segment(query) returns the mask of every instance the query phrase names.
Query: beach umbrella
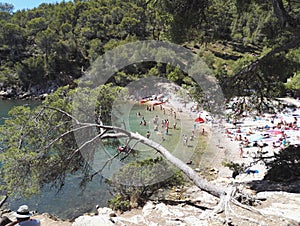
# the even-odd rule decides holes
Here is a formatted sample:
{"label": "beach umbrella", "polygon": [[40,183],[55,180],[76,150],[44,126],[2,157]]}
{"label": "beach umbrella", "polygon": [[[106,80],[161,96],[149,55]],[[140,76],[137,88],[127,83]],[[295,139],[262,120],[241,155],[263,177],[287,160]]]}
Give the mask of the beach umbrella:
{"label": "beach umbrella", "polygon": [[282,134],[282,131],[280,130],[267,130],[268,133],[272,133],[274,135],[278,135]]}
{"label": "beach umbrella", "polygon": [[195,119],[195,122],[204,123],[205,121],[203,118],[199,117]]}

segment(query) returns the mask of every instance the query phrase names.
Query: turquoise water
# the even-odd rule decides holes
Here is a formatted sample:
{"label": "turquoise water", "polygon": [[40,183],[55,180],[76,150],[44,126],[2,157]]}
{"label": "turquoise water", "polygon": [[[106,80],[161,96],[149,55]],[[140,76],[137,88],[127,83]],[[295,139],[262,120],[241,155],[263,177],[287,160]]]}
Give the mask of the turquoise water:
{"label": "turquoise water", "polygon": [[[88,184],[84,191],[80,189],[79,184],[82,175],[69,175],[66,179],[64,187],[58,194],[57,190],[49,187],[47,187],[39,194],[26,199],[22,198],[15,200],[8,199],[7,204],[8,204],[7,208],[16,209],[20,205],[25,204],[29,205],[32,210],[36,210],[39,212],[47,212],[57,216],[63,219],[69,219],[84,213],[87,212],[94,211],[96,205],[105,206],[107,205],[107,201],[111,198],[108,185],[103,181],[105,181],[101,176],[97,175],[92,182]],[[15,106],[23,105],[32,107],[36,106],[41,102],[35,101],[7,100],[0,100],[0,126],[8,116],[8,111]]]}
{"label": "turquoise water", "polygon": [[39,101],[20,100],[4,100],[0,99],[0,125],[3,124],[4,120],[8,117],[8,113],[10,109],[11,109],[15,106],[32,106],[32,107],[36,106],[41,102]]}

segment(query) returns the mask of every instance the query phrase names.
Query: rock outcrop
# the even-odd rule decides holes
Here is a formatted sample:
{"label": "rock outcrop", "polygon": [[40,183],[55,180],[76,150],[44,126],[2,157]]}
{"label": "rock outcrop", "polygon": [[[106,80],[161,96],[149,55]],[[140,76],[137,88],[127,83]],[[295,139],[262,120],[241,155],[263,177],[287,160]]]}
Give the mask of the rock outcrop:
{"label": "rock outcrop", "polygon": [[[108,208],[99,208],[96,216],[82,216],[76,219],[72,226],[114,226],[112,225],[121,226],[203,226],[211,225],[215,226],[224,225],[224,216],[221,214],[213,217],[215,218],[207,217],[218,202],[216,198],[200,190],[195,185],[186,190],[183,195],[187,197],[187,200],[181,200],[180,204],[167,204],[160,202],[148,201],[143,208],[135,209],[121,214],[117,214],[112,210]],[[295,194],[283,192],[264,192],[257,195],[260,197],[264,197],[268,198],[266,202],[264,202],[256,208],[263,212],[266,216],[258,215],[256,219],[262,222],[262,225],[274,226],[283,225],[300,225],[300,218],[298,213],[300,205],[300,194]],[[250,222],[246,223],[243,219],[233,218],[231,225],[254,225]],[[242,212],[243,216],[247,216],[250,213]]]}

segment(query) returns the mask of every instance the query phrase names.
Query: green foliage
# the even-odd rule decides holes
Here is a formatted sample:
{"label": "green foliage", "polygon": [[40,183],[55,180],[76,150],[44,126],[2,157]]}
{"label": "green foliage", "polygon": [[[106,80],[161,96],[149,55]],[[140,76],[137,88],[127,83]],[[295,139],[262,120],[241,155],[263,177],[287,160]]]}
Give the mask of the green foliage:
{"label": "green foliage", "polygon": [[296,49],[293,49],[295,50],[289,52],[286,56],[287,59],[291,68],[293,68],[294,74],[292,71],[288,74],[291,75],[293,75],[288,78],[286,83],[285,85],[288,90],[290,90],[295,91],[300,90],[300,73],[299,69],[300,63],[300,48]]}
{"label": "green foliage", "polygon": [[274,159],[268,162],[266,162],[266,164],[269,169],[267,173],[264,178],[265,179],[275,181],[285,181],[295,179],[299,179],[300,175],[300,147],[296,145],[293,145],[288,147],[283,150],[278,154],[275,154]]}
{"label": "green foliage", "polygon": [[168,75],[168,80],[174,82],[178,82],[182,80],[182,78],[183,80],[185,76],[184,74],[180,69],[179,67],[175,67],[175,69],[169,72]]}
{"label": "green foliage", "polygon": [[[19,86],[26,90],[33,86],[45,86],[44,79],[58,86],[72,84],[73,80],[79,78],[85,70],[96,60],[98,56],[120,45],[130,42],[147,39],[164,40],[180,43],[188,42],[200,45],[204,60],[217,76],[221,78],[233,75],[238,72],[247,64],[265,54],[263,46],[270,50],[291,40],[293,36],[290,31],[286,31],[281,26],[273,11],[271,2],[226,0],[206,0],[194,1],[180,0],[172,1],[166,0],[134,1],[109,0],[105,1],[92,0],[88,1],[71,1],[54,4],[43,4],[34,9],[12,12],[12,4],[1,4],[0,11],[0,49],[1,61],[0,78],[5,86]],[[272,60],[267,62],[256,71],[267,81],[279,80],[279,90],[286,79],[294,75],[299,67],[299,48],[294,51],[277,56]],[[131,66],[122,71],[128,76],[121,76],[114,81],[118,85],[123,85],[135,79],[142,74],[146,76],[153,74],[168,77],[179,84],[192,82],[187,79],[185,82],[175,70],[166,75],[165,65],[155,65],[151,63],[143,63],[137,67]],[[284,6],[288,8],[288,12],[297,19],[299,15],[299,10],[296,3],[285,1]],[[205,49],[212,43],[225,45],[219,50]],[[155,53],[162,58],[170,53],[159,52]],[[256,82],[252,87],[261,87],[260,81],[252,80]],[[147,51],[143,47],[140,51]],[[268,65],[273,65],[272,70]],[[271,87],[278,84],[272,83]],[[277,93],[273,90],[269,93]]]}
{"label": "green foliage", "polygon": [[11,13],[13,12],[14,6],[12,4],[8,3],[2,3],[1,1],[0,6],[0,12],[4,12]]}
{"label": "green foliage", "polygon": [[293,77],[288,80],[286,84],[286,88],[290,90],[300,90],[300,73],[295,73]]}
{"label": "green foliage", "polygon": [[[109,123],[111,118],[110,114],[113,102],[117,97],[122,89],[118,87],[111,87],[111,85],[104,85],[94,89],[84,88],[70,89],[69,86],[62,87],[52,94],[48,96],[44,102],[36,108],[32,109],[28,107],[16,107],[9,112],[9,117],[0,128],[0,142],[3,149],[0,154],[0,159],[1,165],[0,169],[1,181],[1,190],[6,192],[11,196],[28,196],[39,192],[42,187],[49,184],[59,189],[64,183],[64,178],[68,174],[80,172],[87,176],[90,169],[86,164],[80,152],[74,152],[81,144],[75,141],[74,133],[68,132],[74,130],[74,123],[71,117],[52,108],[60,109],[69,114],[74,114],[74,109],[78,110],[76,117],[82,121],[88,120],[94,122],[96,117],[100,112],[104,120]],[[82,131],[83,140],[85,135],[94,131],[91,129],[86,129]],[[89,148],[97,148],[97,145],[90,144]],[[73,99],[75,94],[77,94],[78,102]],[[91,108],[93,112],[86,112]],[[96,102],[96,110],[94,105]]]}
{"label": "green foliage", "polygon": [[[67,161],[67,153],[75,148],[76,144],[70,134],[51,146],[47,147],[50,141],[68,129],[70,129],[71,121],[61,113],[46,109],[41,106],[35,109],[31,109],[28,107],[17,107],[9,112],[9,119],[6,120],[4,125],[0,127],[0,143],[4,145],[4,148],[0,155],[0,161],[3,165],[0,169],[1,179],[1,190],[5,191],[11,196],[27,196],[33,194],[38,193],[45,184],[50,183],[55,186],[60,186],[63,179],[67,173],[71,172],[76,168],[80,168],[80,162],[75,164],[76,161]],[[73,159],[79,160],[81,156],[77,156]],[[60,108],[67,109],[61,103]]]}
{"label": "green foliage", "polygon": [[274,37],[274,30],[279,28],[275,26],[274,19],[272,16],[273,12],[267,9],[271,7],[269,3],[265,3],[254,1],[236,1],[235,7],[236,13],[233,14],[232,29],[232,36],[236,41],[240,41],[245,45],[252,43],[257,45],[266,44],[264,41]]}
{"label": "green foliage", "polygon": [[45,72],[44,61],[43,57],[39,55],[40,56],[32,57],[23,60],[21,63],[17,63],[15,66],[16,73],[19,79],[23,84],[26,88],[32,86],[30,85],[35,85],[41,83],[46,80],[45,79]]}
{"label": "green foliage", "polygon": [[6,3],[0,3],[0,21],[3,20],[5,21],[6,20],[10,19],[12,11],[13,11],[14,6],[12,4]]}
{"label": "green foliage", "polygon": [[[138,1],[100,1],[95,0],[89,1],[62,2],[58,4],[42,4],[35,9],[13,13],[11,11],[10,5],[6,4],[1,4],[1,12],[3,23],[1,19],[0,43],[1,65],[4,69],[8,69],[22,78],[17,85],[29,89],[28,83],[43,85],[42,77],[55,83],[60,86],[70,84],[70,80],[78,78],[81,74],[82,69],[86,69],[94,60],[106,50],[116,46],[108,47],[107,43],[113,40],[121,43],[145,38],[148,34],[145,17],[145,6]],[[26,63],[35,59],[39,65],[44,70],[36,69],[35,63]],[[21,68],[26,67],[25,73],[19,73]],[[1,78],[8,83],[13,81],[3,78]],[[30,75],[23,75],[28,72]],[[38,61],[43,58],[43,62]],[[21,64],[25,61],[25,65]],[[2,74],[3,77],[7,74]],[[29,79],[22,79],[25,77]]]}
{"label": "green foliage", "polygon": [[128,200],[124,200],[124,198],[119,194],[118,193],[115,197],[108,201],[108,205],[111,209],[116,210],[118,210],[124,212],[131,209],[130,205],[130,201]]}
{"label": "green foliage", "polygon": [[[259,91],[261,95],[271,97],[283,95],[286,88],[293,90],[299,89],[299,69],[300,49],[296,46],[293,50],[277,53],[257,66],[245,77],[227,87],[223,81],[235,75],[248,65],[261,59],[273,49],[289,42],[295,38],[294,32],[285,29],[274,15],[271,1],[249,0],[205,0],[195,1],[179,0],[171,1],[167,0],[153,1],[90,0],[88,1],[71,1],[52,4],[43,4],[34,9],[12,12],[13,7],[9,4],[0,4],[0,82],[4,87],[17,86],[27,90],[35,86],[46,86],[52,82],[59,86],[71,84],[74,88],[74,81],[102,54],[116,47],[133,41],[150,39],[171,41],[177,43],[191,42],[185,45],[200,55],[216,76],[221,79],[225,94],[237,95],[236,89],[241,88],[243,95],[245,89]],[[70,134],[49,148],[44,148],[48,142],[71,128],[71,119],[60,113],[40,106],[36,109],[20,108],[11,111],[11,117],[0,130],[0,140],[6,144],[4,151],[0,156],[2,162],[1,173],[3,180],[2,188],[10,193],[35,193],[45,184],[50,182],[57,186],[61,185],[66,174],[86,169],[79,154],[72,162],[65,160],[76,148],[74,137]],[[85,88],[72,89],[68,85],[59,89],[45,100],[44,105],[61,108],[70,114],[75,107],[83,112],[90,105],[96,103],[96,107],[88,119],[94,119],[101,115],[105,123],[110,124],[112,104],[121,92],[126,96],[126,90],[115,85],[125,86],[132,81],[145,77],[154,76],[165,77],[187,89],[197,101],[201,98],[202,91],[191,78],[186,75],[175,65],[167,65],[157,62],[143,62],[128,66],[115,74],[106,85],[91,90],[92,84],[86,84]],[[141,50],[150,56],[155,54],[162,62],[165,57],[174,58],[176,52],[155,50],[151,53],[145,45]],[[293,2],[284,0],[284,6],[289,8],[288,13],[299,20],[299,7]],[[138,59],[140,54],[133,56],[126,53],[118,57]],[[81,100],[72,104],[72,96],[77,93]],[[141,194],[137,188],[137,197],[147,197],[151,192]],[[142,163],[123,169],[130,172]],[[129,197],[125,191],[126,195],[116,198],[116,202],[122,201],[123,197]],[[85,114],[78,114],[79,119],[85,119]],[[16,189],[24,186],[28,188],[23,191]],[[126,209],[127,202],[119,205]],[[155,186],[149,188],[149,191],[156,190]],[[288,78],[291,78],[284,87]]]}
{"label": "green foliage", "polygon": [[[106,182],[112,187],[115,197],[109,203],[110,207],[114,209],[127,210],[133,207],[141,206],[145,203],[148,198],[154,194],[161,188],[166,188],[174,186],[183,184],[183,179],[182,174],[178,172],[172,167],[161,157],[158,157],[154,159],[147,159],[128,164],[123,167]],[[166,173],[172,173],[168,179],[158,182],[154,183],[152,182],[155,181],[159,178]],[[143,185],[136,185],[136,182],[140,181],[141,176],[143,179]],[[160,171],[164,169],[164,172]]]}
{"label": "green foliage", "polygon": [[243,164],[235,163],[231,161],[227,162],[222,162],[222,165],[225,167],[227,167],[235,173],[238,174],[243,173],[245,171],[246,167],[244,163]]}

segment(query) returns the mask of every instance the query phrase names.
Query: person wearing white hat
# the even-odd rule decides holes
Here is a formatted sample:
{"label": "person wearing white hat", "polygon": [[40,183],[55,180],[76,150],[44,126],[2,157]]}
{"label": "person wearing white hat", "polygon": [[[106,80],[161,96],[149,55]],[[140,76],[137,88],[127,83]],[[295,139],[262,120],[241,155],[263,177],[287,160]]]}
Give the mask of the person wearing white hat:
{"label": "person wearing white hat", "polygon": [[21,226],[40,226],[41,224],[39,220],[37,219],[31,219],[32,214],[29,210],[28,206],[27,205],[23,205],[19,207],[16,213],[14,213],[14,217],[15,216],[17,220],[12,222],[8,224],[5,225],[8,226],[14,226],[12,225]]}

